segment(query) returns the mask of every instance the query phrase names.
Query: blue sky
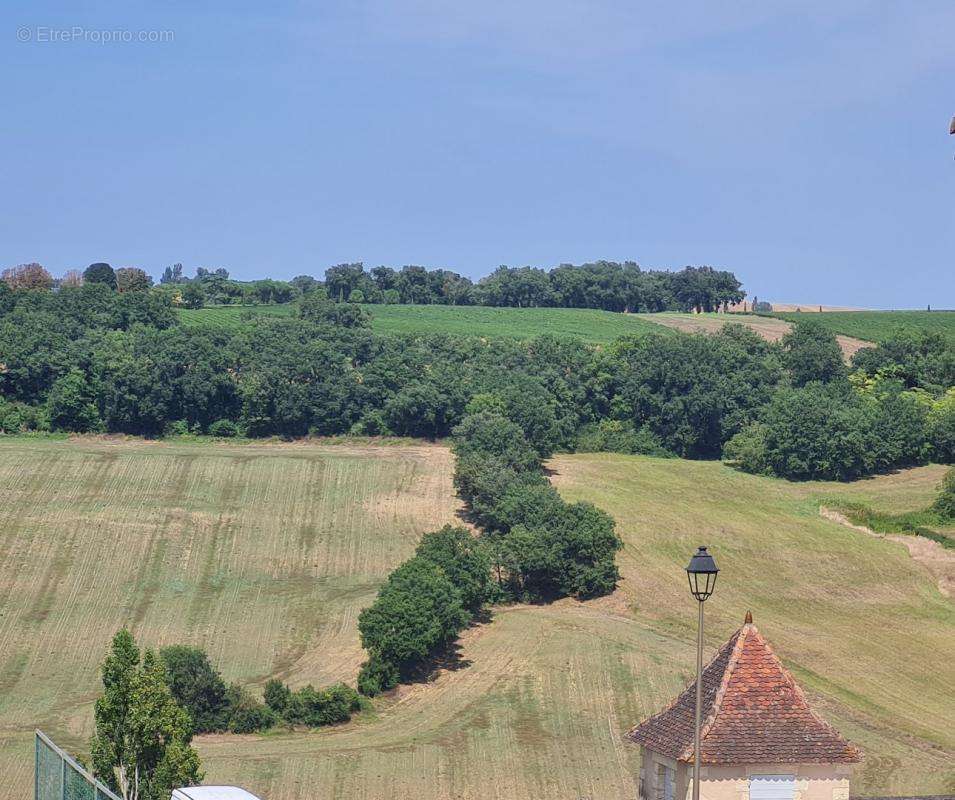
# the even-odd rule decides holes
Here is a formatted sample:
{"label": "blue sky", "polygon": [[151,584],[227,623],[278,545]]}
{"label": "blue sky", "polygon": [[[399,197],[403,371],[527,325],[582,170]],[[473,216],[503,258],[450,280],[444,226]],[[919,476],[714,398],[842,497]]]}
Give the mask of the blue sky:
{"label": "blue sky", "polygon": [[672,4],[587,0],[276,2],[72,3],[7,4],[0,33],[0,83],[3,93],[0,265],[39,260],[56,274],[98,260],[140,266],[157,276],[167,264],[228,268],[236,278],[318,274],[341,261],[449,267],[476,278],[497,266],[632,259],[649,268],[709,264],[737,271],[750,291],[766,299],[879,307],[955,307],[955,138],[946,134],[955,106],[955,2],[692,2]]}

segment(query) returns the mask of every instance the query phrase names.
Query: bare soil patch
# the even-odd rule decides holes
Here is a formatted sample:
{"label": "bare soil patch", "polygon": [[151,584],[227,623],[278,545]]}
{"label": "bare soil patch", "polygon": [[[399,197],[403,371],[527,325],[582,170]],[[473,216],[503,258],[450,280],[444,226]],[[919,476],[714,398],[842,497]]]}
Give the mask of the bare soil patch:
{"label": "bare soil patch", "polygon": [[[792,324],[782,319],[744,314],[699,314],[656,313],[641,315],[649,320],[661,325],[686,332],[695,332],[716,333],[728,324],[741,324],[751,329],[768,341],[779,341],[791,328]],[[861,348],[872,346],[872,343],[842,335],[837,335],[837,340],[847,361]]]}

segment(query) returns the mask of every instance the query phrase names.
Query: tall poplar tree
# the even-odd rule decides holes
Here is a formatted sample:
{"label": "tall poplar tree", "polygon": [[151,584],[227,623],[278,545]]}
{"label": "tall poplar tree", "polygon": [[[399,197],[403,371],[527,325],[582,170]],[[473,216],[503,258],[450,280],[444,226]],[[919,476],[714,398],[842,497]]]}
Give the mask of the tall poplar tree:
{"label": "tall poplar tree", "polygon": [[131,633],[124,629],[114,636],[111,650],[102,667],[104,693],[95,703],[96,731],[90,745],[93,769],[96,776],[126,800],[168,800],[173,788],[197,784],[203,779],[199,757],[191,746],[192,726],[188,713],[176,704],[167,686],[163,662],[150,649],[141,655]]}

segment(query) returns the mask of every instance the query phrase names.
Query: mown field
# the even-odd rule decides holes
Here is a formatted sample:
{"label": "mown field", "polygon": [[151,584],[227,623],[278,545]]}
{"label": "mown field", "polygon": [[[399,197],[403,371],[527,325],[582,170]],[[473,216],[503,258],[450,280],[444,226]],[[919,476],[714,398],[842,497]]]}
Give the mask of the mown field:
{"label": "mown field", "polygon": [[[709,652],[738,627],[747,608],[827,716],[868,751],[852,790],[863,795],[955,791],[955,607],[901,545],[861,534],[819,517],[819,504],[836,498],[861,499],[889,512],[919,509],[930,499],[943,470],[933,466],[850,484],[794,484],[737,473],[719,464],[601,454],[556,457],[550,464],[555,483],[568,499],[589,498],[614,514],[626,546],[618,558],[624,578],[615,595],[591,602],[497,609],[491,621],[465,632],[455,662],[430,680],[402,688],[348,725],[306,733],[201,737],[197,742],[211,781],[242,783],[269,800],[310,800],[315,797],[382,798],[632,798],[639,756],[621,737],[629,727],[661,706],[693,675],[694,610],[681,568],[697,543],[710,544],[723,568],[717,593],[707,605]],[[297,685],[353,678],[360,659],[355,617],[386,573],[409,553],[420,533],[456,518],[448,452],[440,446],[230,445],[0,439],[0,752],[1,798],[27,797],[31,780],[30,731],[38,725],[75,750],[83,751],[97,688],[96,667],[115,628],[130,623],[144,643],[191,642],[204,646],[228,677],[258,688],[273,673]]]}
{"label": "mown field", "polygon": [[939,332],[950,338],[955,340],[955,311],[846,311],[805,314],[794,312],[777,313],[773,316],[791,322],[808,317],[821,323],[836,333],[874,342],[883,340],[901,328]]}
{"label": "mown field", "polygon": [[273,674],[318,684],[355,675],[362,656],[355,621],[391,568],[409,556],[421,534],[453,519],[457,503],[451,488],[449,454],[442,448],[419,446],[382,447],[283,445],[216,446],[131,442],[6,439],[0,447],[0,798],[27,798],[31,787],[30,731],[37,726],[78,751],[84,751],[91,727],[99,664],[116,629],[129,624],[142,642],[155,646],[175,642],[201,644],[229,678],[257,685]]}

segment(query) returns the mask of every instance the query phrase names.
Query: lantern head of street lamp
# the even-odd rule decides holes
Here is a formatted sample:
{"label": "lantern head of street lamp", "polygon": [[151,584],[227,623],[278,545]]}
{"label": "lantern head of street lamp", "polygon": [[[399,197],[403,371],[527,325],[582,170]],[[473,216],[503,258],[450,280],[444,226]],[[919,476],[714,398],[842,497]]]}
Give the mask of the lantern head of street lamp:
{"label": "lantern head of street lamp", "polygon": [[714,559],[707,551],[707,547],[701,545],[692,557],[686,569],[691,593],[700,602],[704,602],[713,592],[719,570]]}

